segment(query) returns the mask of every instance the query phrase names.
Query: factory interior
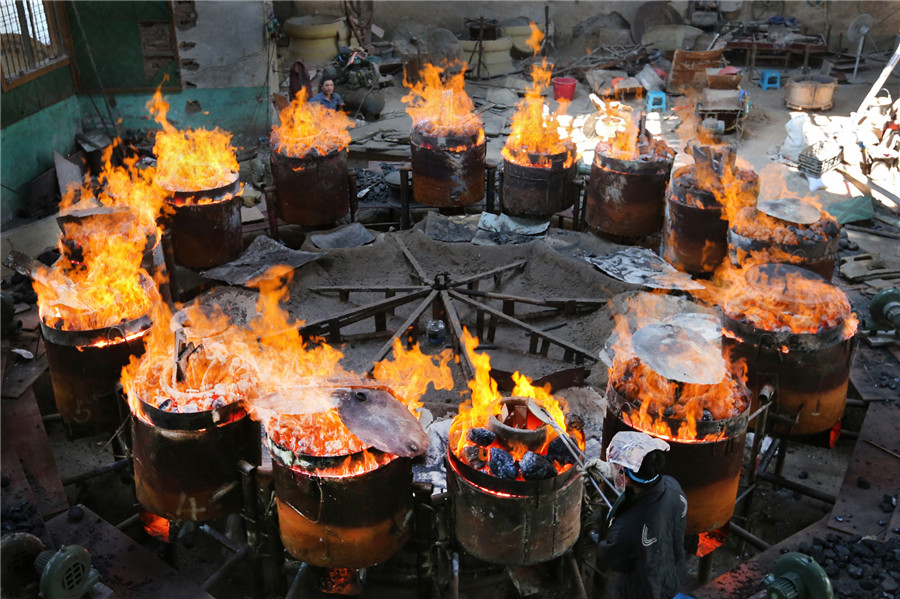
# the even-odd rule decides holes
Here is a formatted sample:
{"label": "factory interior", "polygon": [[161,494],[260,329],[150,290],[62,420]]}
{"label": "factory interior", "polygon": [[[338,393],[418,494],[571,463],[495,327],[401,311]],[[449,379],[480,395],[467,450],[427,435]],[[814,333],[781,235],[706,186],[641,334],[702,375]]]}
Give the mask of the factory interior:
{"label": "factory interior", "polygon": [[[0,596],[4,599],[296,599],[353,596],[374,599],[672,599],[900,599],[900,54],[900,4],[894,1],[772,0],[669,1],[519,0],[496,2],[413,0],[3,0],[0,156],[2,297]],[[626,529],[647,496],[672,491],[687,505],[671,527]],[[642,480],[641,459],[621,462],[621,439],[643,439],[659,450],[659,471]]]}

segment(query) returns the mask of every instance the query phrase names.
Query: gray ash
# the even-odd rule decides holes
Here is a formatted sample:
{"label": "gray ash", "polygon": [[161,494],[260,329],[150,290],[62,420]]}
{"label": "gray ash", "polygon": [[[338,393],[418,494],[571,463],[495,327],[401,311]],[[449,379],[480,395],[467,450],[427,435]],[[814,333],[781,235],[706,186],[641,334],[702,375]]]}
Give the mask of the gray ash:
{"label": "gray ash", "polygon": [[388,199],[388,187],[384,179],[384,175],[371,170],[357,167],[353,169],[357,172],[357,194],[368,188],[369,190],[363,197],[359,198],[359,203],[374,202],[380,202]]}

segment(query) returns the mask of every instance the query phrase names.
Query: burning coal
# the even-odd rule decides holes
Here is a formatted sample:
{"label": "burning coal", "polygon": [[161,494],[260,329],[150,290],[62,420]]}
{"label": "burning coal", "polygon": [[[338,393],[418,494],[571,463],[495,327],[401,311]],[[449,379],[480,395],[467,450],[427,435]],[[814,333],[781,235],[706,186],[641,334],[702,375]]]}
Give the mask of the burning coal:
{"label": "burning coal", "polygon": [[490,376],[490,356],[474,352],[479,341],[464,330],[463,342],[470,359],[476,370],[475,378],[468,383],[472,398],[460,405],[459,412],[452,424],[449,435],[450,448],[458,458],[473,468],[499,478],[514,480],[538,480],[555,476],[571,468],[574,461],[552,427],[546,425],[529,406],[529,399],[542,407],[562,430],[566,430],[580,448],[584,449],[584,436],[574,419],[567,423],[564,400],[553,397],[547,388],[532,387],[530,379],[517,373],[512,376],[516,384],[510,398],[504,398],[499,392],[496,382]]}

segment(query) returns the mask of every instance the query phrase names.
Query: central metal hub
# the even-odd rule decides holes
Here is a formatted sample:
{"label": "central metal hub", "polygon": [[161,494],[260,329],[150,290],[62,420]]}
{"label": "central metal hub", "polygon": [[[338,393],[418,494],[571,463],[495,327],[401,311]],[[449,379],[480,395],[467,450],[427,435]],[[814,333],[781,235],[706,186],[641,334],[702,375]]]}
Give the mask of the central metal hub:
{"label": "central metal hub", "polygon": [[450,288],[451,279],[449,273],[440,273],[434,276],[434,281],[431,287],[435,290],[446,290]]}

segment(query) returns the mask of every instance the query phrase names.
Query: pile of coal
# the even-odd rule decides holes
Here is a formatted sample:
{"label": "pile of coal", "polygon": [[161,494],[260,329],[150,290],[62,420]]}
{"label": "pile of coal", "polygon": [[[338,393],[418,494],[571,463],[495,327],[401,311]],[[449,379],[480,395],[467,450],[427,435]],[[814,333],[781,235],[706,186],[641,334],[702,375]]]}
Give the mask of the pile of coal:
{"label": "pile of coal", "polygon": [[360,203],[371,202],[381,202],[387,199],[388,195],[388,187],[382,174],[371,170],[357,167],[353,169],[357,172],[357,192],[358,198]]}
{"label": "pile of coal", "polygon": [[837,599],[900,599],[900,528],[895,528],[888,532],[888,538],[883,542],[857,535],[851,537],[830,533],[823,538],[815,537],[811,543],[800,543],[795,550],[810,556],[822,566],[832,583]]}

